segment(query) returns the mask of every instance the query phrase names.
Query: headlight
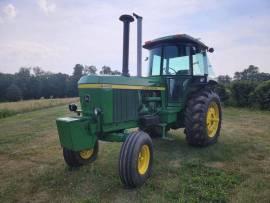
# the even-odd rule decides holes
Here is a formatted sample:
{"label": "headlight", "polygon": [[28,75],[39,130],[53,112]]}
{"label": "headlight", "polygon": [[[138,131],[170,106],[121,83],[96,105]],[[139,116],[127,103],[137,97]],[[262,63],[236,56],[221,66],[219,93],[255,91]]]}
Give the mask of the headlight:
{"label": "headlight", "polygon": [[70,111],[74,111],[74,113],[77,109],[77,105],[75,104],[69,104],[69,109]]}
{"label": "headlight", "polygon": [[101,110],[98,108],[94,108],[94,115],[97,116],[98,116]]}

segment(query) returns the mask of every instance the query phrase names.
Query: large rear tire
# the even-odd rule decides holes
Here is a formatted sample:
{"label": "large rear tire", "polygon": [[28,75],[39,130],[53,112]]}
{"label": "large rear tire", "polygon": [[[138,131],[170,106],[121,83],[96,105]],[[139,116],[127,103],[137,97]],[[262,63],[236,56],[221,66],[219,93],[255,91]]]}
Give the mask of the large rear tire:
{"label": "large rear tire", "polygon": [[99,145],[97,140],[93,149],[88,149],[80,151],[75,151],[65,148],[63,148],[63,153],[64,159],[68,166],[73,167],[78,167],[87,164],[91,163],[96,160],[98,153]]}
{"label": "large rear tire", "polygon": [[119,158],[119,173],[122,183],[126,186],[130,188],[134,188],[142,185],[150,176],[152,171],[153,157],[153,148],[152,141],[148,134],[142,131],[136,131],[138,132],[133,132],[128,136],[126,140],[122,145]]}
{"label": "large rear tire", "polygon": [[205,89],[205,90],[195,93],[188,101],[185,113],[185,129],[186,139],[189,144],[195,146],[206,146],[215,143],[220,135],[222,116],[221,106],[219,96],[211,90]]}

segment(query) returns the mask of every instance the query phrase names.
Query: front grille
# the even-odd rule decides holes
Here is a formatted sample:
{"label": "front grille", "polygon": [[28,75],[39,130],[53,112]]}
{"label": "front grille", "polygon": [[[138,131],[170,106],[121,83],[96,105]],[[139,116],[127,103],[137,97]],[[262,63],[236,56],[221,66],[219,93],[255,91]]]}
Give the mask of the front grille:
{"label": "front grille", "polygon": [[139,90],[122,90],[114,89],[113,92],[113,121],[116,122],[120,122],[133,120],[137,120],[138,118],[139,97]]}

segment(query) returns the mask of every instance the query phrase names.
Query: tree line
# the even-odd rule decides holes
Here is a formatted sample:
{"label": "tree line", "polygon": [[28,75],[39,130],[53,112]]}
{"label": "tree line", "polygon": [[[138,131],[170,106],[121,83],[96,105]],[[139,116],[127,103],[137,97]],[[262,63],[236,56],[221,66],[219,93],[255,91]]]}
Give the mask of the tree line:
{"label": "tree line", "polygon": [[[53,73],[42,70],[42,68],[38,67],[23,67],[19,69],[19,71],[14,74],[8,74],[0,73],[0,102],[9,101],[13,101],[33,99],[48,98],[55,98],[74,97],[78,96],[77,83],[80,78],[84,75],[90,74],[94,75],[98,73],[98,71],[96,67],[92,65],[91,66],[76,64],[73,70],[73,74],[71,75],[60,73]],[[99,74],[114,75],[119,75],[121,74],[118,70],[113,70],[108,66],[103,66],[99,72]]]}
{"label": "tree line", "polygon": [[[73,74],[71,75],[60,73],[55,73],[47,72],[38,67],[28,68],[20,68],[18,72],[14,74],[8,74],[0,73],[0,102],[7,101],[13,101],[46,98],[54,98],[77,97],[78,95],[77,81],[84,75],[93,75],[97,74],[106,75],[118,75],[122,74],[118,70],[113,70],[108,66],[103,66],[100,71],[93,65],[89,66],[86,65],[76,64],[73,69]],[[270,74],[266,73],[260,72],[258,67],[251,65],[249,67],[241,72],[235,72],[233,77],[226,75],[221,75],[217,77],[218,84],[215,91],[220,95],[222,102],[226,105],[241,107],[252,107],[270,110]]]}
{"label": "tree line", "polygon": [[233,78],[227,75],[222,75],[217,77],[218,84],[215,91],[219,94],[222,101],[225,105],[240,107],[259,108],[265,110],[270,110],[270,74],[268,73],[260,72],[258,67],[254,66],[255,65],[251,65],[246,69],[241,72],[235,72]]}

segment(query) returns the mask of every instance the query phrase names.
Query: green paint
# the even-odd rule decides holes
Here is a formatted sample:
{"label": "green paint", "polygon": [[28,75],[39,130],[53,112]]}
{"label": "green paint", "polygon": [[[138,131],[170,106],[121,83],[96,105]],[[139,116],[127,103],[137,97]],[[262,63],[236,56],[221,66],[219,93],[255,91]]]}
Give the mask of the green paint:
{"label": "green paint", "polygon": [[84,118],[68,117],[63,117],[65,118],[59,118],[56,120],[60,141],[62,146],[75,151],[79,151],[85,149],[90,149],[94,147],[94,144],[97,138],[93,135],[93,134],[95,130],[95,125],[91,125],[89,121],[90,120],[88,120]]}
{"label": "green paint", "polygon": [[111,134],[104,135],[104,136],[100,138],[100,140],[110,142],[124,142],[129,134],[127,133],[109,133]]}
{"label": "green paint", "polygon": [[113,84],[130,85],[134,85],[153,86],[157,86],[161,85],[159,83],[160,78],[156,77],[146,78],[141,77],[137,77],[131,76],[132,77],[116,76],[104,76],[90,75],[92,76],[87,75],[89,76],[84,76],[79,80],[78,84]]}
{"label": "green paint", "polygon": [[[126,129],[134,128],[138,127],[139,115],[159,115],[161,123],[159,125],[169,126],[174,126],[175,128],[184,127],[184,110],[187,98],[192,92],[196,91],[207,84],[208,63],[204,63],[207,59],[206,51],[207,47],[199,43],[195,54],[192,54],[193,48],[177,43],[183,37],[191,42],[192,39],[182,35],[176,35],[155,40],[146,48],[150,49],[150,70],[156,69],[158,74],[147,77],[102,76],[94,75],[84,76],[78,81],[80,102],[82,111],[82,117],[66,118],[61,118],[57,119],[57,124],[60,140],[62,146],[76,151],[93,147],[95,141],[98,139],[109,141],[124,141],[127,134],[119,133]],[[185,67],[189,70],[183,69],[181,61],[181,57],[188,61],[189,66]],[[160,58],[159,63],[154,63],[152,55],[157,54]],[[154,46],[159,48],[159,53],[151,52]],[[98,115],[95,115],[95,109],[99,111]]]}

